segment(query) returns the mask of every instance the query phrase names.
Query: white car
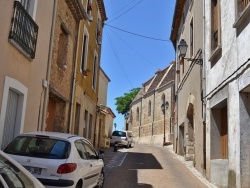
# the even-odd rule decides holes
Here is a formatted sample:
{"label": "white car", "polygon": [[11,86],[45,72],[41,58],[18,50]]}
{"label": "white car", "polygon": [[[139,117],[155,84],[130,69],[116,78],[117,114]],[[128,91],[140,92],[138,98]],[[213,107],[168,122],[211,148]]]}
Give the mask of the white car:
{"label": "white car", "polygon": [[103,151],[99,155],[97,152],[89,141],[82,137],[70,134],[51,132],[31,132],[22,134],[17,137],[5,148],[4,152],[11,156],[28,170],[48,188],[53,187],[82,188],[103,187],[104,181],[104,174],[103,170],[104,166],[103,157]]}
{"label": "white car", "polygon": [[24,187],[27,188],[44,188],[44,187],[36,178],[17,162],[14,160],[9,156],[2,151],[0,151],[0,188],[20,188]]}
{"label": "white car", "polygon": [[117,144],[119,146],[126,146],[127,148],[132,147],[133,138],[132,133],[133,132],[127,131],[116,130],[114,131],[113,131],[110,141],[111,145]]}

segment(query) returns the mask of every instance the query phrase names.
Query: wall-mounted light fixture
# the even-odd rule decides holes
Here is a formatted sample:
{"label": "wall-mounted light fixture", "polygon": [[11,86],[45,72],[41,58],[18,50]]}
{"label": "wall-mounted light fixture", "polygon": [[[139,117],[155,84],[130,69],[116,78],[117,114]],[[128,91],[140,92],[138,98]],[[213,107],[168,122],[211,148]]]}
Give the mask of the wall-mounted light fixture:
{"label": "wall-mounted light fixture", "polygon": [[184,39],[180,39],[182,40],[180,41],[178,46],[179,56],[180,58],[185,59],[189,61],[193,61],[197,64],[202,65],[203,63],[203,59],[201,58],[185,58],[188,46],[185,40]]}

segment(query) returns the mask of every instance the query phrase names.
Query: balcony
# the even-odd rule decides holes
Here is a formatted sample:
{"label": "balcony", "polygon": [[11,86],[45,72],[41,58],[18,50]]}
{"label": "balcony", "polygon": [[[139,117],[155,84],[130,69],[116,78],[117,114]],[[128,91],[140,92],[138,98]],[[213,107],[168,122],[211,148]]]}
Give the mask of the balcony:
{"label": "balcony", "polygon": [[34,59],[35,57],[36,48],[38,32],[38,26],[34,21],[32,18],[23,7],[19,1],[15,1],[14,4],[14,12],[11,25],[11,29],[9,35],[9,39],[11,43],[12,43],[30,59]]}
{"label": "balcony", "polygon": [[66,0],[66,2],[69,7],[71,11],[74,16],[74,18],[78,21],[83,19],[87,20],[88,17],[86,12],[84,8],[81,0]]}

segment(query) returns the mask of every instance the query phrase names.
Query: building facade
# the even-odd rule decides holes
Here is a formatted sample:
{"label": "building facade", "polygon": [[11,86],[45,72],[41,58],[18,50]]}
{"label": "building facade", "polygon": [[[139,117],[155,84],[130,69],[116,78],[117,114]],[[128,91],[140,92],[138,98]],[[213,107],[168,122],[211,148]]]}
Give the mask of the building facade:
{"label": "building facade", "polygon": [[[176,51],[176,86],[175,90],[176,98],[176,105],[175,110],[177,115],[175,120],[174,139],[174,150],[180,155],[184,155],[185,160],[192,161],[194,166],[204,175],[206,172],[206,146],[205,141],[206,131],[205,122],[203,118],[204,111],[205,111],[203,99],[203,91],[205,87],[205,82],[203,73],[205,73],[202,59],[204,54],[203,45],[203,1],[185,0],[177,0],[173,17],[172,30],[170,38]],[[188,46],[185,56],[180,53],[179,45],[183,43]]]}
{"label": "building facade", "polygon": [[99,83],[98,101],[97,108],[97,116],[96,125],[95,138],[96,148],[108,148],[110,145],[110,138],[112,134],[112,129],[115,116],[116,117],[112,110],[107,106],[107,98],[108,88],[108,84],[110,81],[109,77],[106,74],[102,68],[100,68]]}
{"label": "building facade", "polygon": [[32,1],[6,1],[0,0],[0,6],[3,7],[0,13],[2,20],[0,24],[1,25],[0,36],[0,42],[1,46],[0,55],[1,66],[0,71],[0,105],[1,109],[0,118],[0,148],[4,148],[12,139],[20,133],[23,132],[39,130],[41,128],[43,107],[45,92],[47,86],[47,69],[49,56],[51,52],[50,45],[51,28],[53,20],[54,5],[54,1],[48,0],[40,1],[36,0]]}
{"label": "building facade", "polygon": [[98,99],[99,86],[100,66],[101,47],[102,37],[102,30],[104,21],[107,19],[104,5],[102,0],[93,0],[91,1],[84,1],[84,7],[86,11],[87,15],[87,20],[82,20],[80,23],[78,32],[77,55],[76,62],[77,62],[74,75],[73,100],[72,122],[71,131],[88,139],[96,146],[98,145],[96,133],[97,129]]}
{"label": "building facade", "polygon": [[[136,142],[149,144],[156,145],[165,145],[165,143],[172,141],[172,119],[173,115],[174,93],[175,65],[175,63],[171,61],[170,66],[162,70],[158,70],[153,77],[143,84],[143,86],[134,99],[131,104],[130,111],[128,118],[126,119],[128,130],[133,132],[134,141]],[[165,112],[165,115],[162,110],[162,104]]]}
{"label": "building facade", "polygon": [[250,63],[249,55],[250,45],[247,41],[250,37],[250,0],[244,0],[232,1],[218,0],[216,1],[206,0],[204,2],[205,10],[205,26],[204,30],[205,36],[205,58],[207,78],[207,83],[205,99],[207,104],[206,119],[207,125],[206,129],[207,147],[207,178],[213,183],[221,187],[250,187],[250,131],[249,127],[250,123],[250,104],[249,95],[250,81],[249,77],[250,71],[249,67]]}
{"label": "building facade", "polygon": [[44,127],[42,127],[42,130],[50,131],[63,132],[70,132],[71,124],[72,99],[72,92],[74,84],[73,80],[74,72],[76,65],[76,53],[78,37],[78,29],[80,24],[80,20],[88,19],[87,17],[82,4],[76,1],[70,1],[64,0],[62,1],[56,1],[56,11],[54,15],[53,35],[51,40],[53,41],[53,51],[48,72],[49,76],[48,80],[49,84],[49,88],[46,99],[47,101],[45,109],[46,109],[46,122]]}

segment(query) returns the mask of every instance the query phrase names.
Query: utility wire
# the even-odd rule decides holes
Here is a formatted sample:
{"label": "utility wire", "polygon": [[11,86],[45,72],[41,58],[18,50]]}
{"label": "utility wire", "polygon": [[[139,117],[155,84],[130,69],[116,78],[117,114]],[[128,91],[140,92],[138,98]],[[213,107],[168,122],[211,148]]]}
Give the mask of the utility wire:
{"label": "utility wire", "polygon": [[120,37],[119,36],[116,32],[112,31],[120,40],[130,48],[135,51],[138,55],[148,62],[149,64],[155,68],[159,69],[159,67],[158,66],[154,64],[140,53],[134,48],[130,45],[124,40]]}
{"label": "utility wire", "polygon": [[134,33],[121,29],[105,23],[103,24],[105,25],[112,28],[116,29],[123,32],[131,34],[137,36],[144,38],[150,39],[153,40],[162,41],[166,42],[170,42],[169,38],[168,40],[155,38],[142,35]]}
{"label": "utility wire", "polygon": [[136,1],[137,0],[134,0],[132,1],[117,11],[115,12],[110,16],[109,15],[109,20],[111,16],[112,17],[123,10],[124,9],[130,5],[132,5],[130,4]]}
{"label": "utility wire", "polygon": [[107,31],[108,40],[113,53],[114,53],[116,59],[118,63],[126,78],[131,87],[134,88],[132,83],[126,73],[123,67],[119,58],[113,45],[112,41],[108,32]]}
{"label": "utility wire", "polygon": [[142,0],[136,4],[132,7],[123,13],[112,20],[107,23],[109,23],[119,18],[130,11],[131,10],[138,5],[143,1],[145,0]]}
{"label": "utility wire", "polygon": [[[202,98],[205,99],[210,95],[211,95],[209,98],[210,100],[211,96],[212,96],[216,93],[226,85],[230,82],[228,80],[233,76],[244,66],[250,61],[250,58],[239,67],[229,76],[224,80],[215,88],[211,91],[204,97]],[[246,69],[244,69],[241,73],[237,74],[236,78],[239,74],[241,74],[250,67],[246,67]]]}

